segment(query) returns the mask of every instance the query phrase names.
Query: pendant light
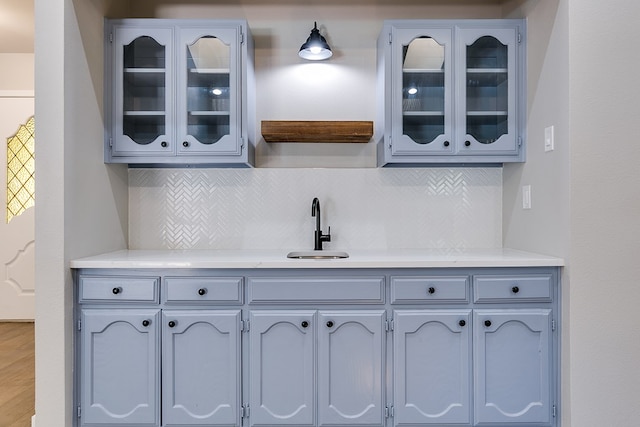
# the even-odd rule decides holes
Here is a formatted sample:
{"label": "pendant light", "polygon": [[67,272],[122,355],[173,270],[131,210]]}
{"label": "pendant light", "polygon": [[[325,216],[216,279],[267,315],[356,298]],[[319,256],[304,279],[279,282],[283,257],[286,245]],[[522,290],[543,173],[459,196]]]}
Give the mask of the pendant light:
{"label": "pendant light", "polygon": [[317,23],[315,21],[314,26],[309,37],[299,50],[299,56],[304,59],[309,60],[322,60],[330,58],[332,55],[332,51],[325,38],[322,36],[317,28]]}

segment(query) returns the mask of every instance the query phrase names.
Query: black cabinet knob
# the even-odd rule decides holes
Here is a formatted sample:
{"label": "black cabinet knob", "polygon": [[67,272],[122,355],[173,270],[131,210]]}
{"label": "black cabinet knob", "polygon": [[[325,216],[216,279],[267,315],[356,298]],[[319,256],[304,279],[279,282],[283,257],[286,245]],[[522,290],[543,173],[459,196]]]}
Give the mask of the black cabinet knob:
{"label": "black cabinet knob", "polygon": [[514,294],[517,294],[519,291],[519,287],[517,286],[513,286],[512,289],[511,289]]}
{"label": "black cabinet knob", "polygon": [[205,295],[207,293],[207,289],[205,288],[202,288],[198,289],[198,294],[201,296]]}
{"label": "black cabinet knob", "polygon": [[165,141],[162,141],[161,143],[161,147],[166,148],[168,145],[169,144]]}
{"label": "black cabinet knob", "polygon": [[428,289],[428,293],[430,294],[434,294],[436,290],[435,289],[434,287],[429,287]]}
{"label": "black cabinet knob", "polygon": [[182,146],[183,144],[183,148],[184,146],[185,148],[189,146],[189,142],[185,141],[183,141]]}
{"label": "black cabinet knob", "polygon": [[148,327],[150,324],[151,323],[150,320],[146,319],[142,321],[142,325],[145,327]]}
{"label": "black cabinet knob", "polygon": [[467,141],[464,142],[466,143],[464,143],[466,147],[468,147],[472,144],[471,143],[468,139]]}
{"label": "black cabinet knob", "polygon": [[169,321],[168,324],[168,326],[172,328],[176,326],[176,322],[174,321]]}
{"label": "black cabinet knob", "polygon": [[464,327],[466,325],[466,321],[464,320],[460,320],[459,322],[459,326]]}
{"label": "black cabinet knob", "polygon": [[301,325],[303,328],[307,328],[309,326],[309,322],[307,321],[303,321],[302,320]]}
{"label": "black cabinet knob", "polygon": [[486,320],[485,319],[484,324],[486,327],[490,327],[492,323],[490,320]]}
{"label": "black cabinet knob", "polygon": [[122,292],[122,288],[120,287],[116,287],[112,289],[112,293],[115,295],[117,295],[121,293]]}
{"label": "black cabinet knob", "polygon": [[334,326],[334,322],[330,320],[331,321],[327,321],[326,325],[328,328],[332,328]]}
{"label": "black cabinet knob", "polygon": [[450,143],[449,141],[444,141],[443,145],[445,146],[443,147],[449,147]]}

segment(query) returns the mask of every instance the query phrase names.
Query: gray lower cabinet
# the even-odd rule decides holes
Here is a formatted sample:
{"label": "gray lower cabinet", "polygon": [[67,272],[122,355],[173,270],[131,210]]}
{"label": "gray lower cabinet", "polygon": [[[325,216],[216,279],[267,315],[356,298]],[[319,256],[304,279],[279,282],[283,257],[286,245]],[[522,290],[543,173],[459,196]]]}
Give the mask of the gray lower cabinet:
{"label": "gray lower cabinet", "polygon": [[384,394],[385,310],[344,310],[326,311],[304,310],[257,310],[251,312],[250,317],[250,423],[255,426],[270,425],[317,425],[322,426],[355,425],[384,426]]}
{"label": "gray lower cabinet", "polygon": [[123,425],[156,426],[159,422],[158,404],[160,392],[160,379],[158,367],[160,356],[159,324],[160,309],[113,309],[83,309],[81,313],[80,356],[80,408],[79,412],[83,425]]}
{"label": "gray lower cabinet", "polygon": [[240,388],[240,331],[239,326],[241,318],[240,310],[163,310],[162,317],[162,417],[164,426],[201,425],[238,425],[240,420],[239,394]]}
{"label": "gray lower cabinet", "polygon": [[76,270],[77,331],[75,400],[78,411],[75,427],[141,426],[298,427],[412,427],[416,426],[559,427],[558,268],[536,268],[260,270],[171,270]]}

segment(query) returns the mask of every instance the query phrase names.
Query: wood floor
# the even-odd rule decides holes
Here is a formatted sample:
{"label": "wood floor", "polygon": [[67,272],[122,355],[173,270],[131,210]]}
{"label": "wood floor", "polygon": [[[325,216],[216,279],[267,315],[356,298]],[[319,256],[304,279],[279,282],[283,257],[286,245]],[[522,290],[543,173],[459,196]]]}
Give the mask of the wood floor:
{"label": "wood floor", "polygon": [[29,323],[0,322],[0,427],[31,427],[31,418],[35,410],[35,366],[34,323]]}

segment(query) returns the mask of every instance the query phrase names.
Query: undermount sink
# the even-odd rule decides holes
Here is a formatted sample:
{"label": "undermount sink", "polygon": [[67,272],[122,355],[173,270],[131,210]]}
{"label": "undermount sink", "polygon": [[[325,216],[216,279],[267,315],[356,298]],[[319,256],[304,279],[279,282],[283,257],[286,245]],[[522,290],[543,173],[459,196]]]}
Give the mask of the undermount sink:
{"label": "undermount sink", "polygon": [[343,259],[349,257],[348,253],[339,251],[333,251],[315,250],[313,251],[297,251],[291,252],[287,254],[287,258],[302,259]]}

